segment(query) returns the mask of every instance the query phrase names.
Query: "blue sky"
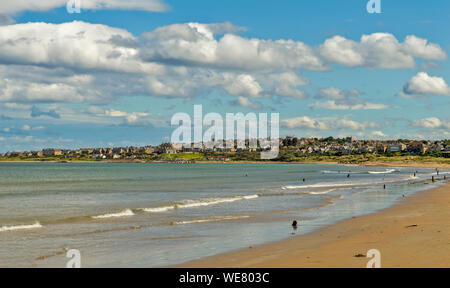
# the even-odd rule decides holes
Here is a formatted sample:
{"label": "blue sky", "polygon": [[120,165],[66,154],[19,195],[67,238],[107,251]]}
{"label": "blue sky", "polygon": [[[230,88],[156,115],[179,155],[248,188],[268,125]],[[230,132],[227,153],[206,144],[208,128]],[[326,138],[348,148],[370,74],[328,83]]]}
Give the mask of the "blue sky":
{"label": "blue sky", "polygon": [[156,144],[169,139],[174,128],[170,126],[170,117],[177,112],[193,113],[193,104],[202,104],[204,112],[232,113],[243,112],[280,112],[281,135],[310,136],[351,136],[364,139],[395,139],[399,138],[436,139],[449,138],[450,70],[449,65],[450,37],[445,28],[450,24],[450,4],[446,1],[381,1],[382,14],[368,14],[365,0],[334,1],[330,0],[306,1],[181,1],[137,0],[135,7],[124,7],[124,2],[105,0],[81,0],[81,14],[68,14],[63,0],[0,3],[0,152],[40,149],[44,147],[67,148]]}

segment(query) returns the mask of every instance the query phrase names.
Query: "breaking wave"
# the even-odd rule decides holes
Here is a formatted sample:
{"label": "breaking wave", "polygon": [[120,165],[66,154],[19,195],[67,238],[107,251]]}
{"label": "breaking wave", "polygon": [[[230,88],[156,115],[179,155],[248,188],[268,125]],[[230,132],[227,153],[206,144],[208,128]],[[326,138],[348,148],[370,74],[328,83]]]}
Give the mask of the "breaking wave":
{"label": "breaking wave", "polygon": [[328,189],[330,190],[321,191],[305,192],[305,194],[318,195],[324,194],[328,194],[328,193],[336,190],[338,189]]}
{"label": "breaking wave", "polygon": [[369,174],[388,174],[398,171],[395,169],[387,169],[384,171],[368,171]]}
{"label": "breaking wave", "polygon": [[410,177],[396,179],[394,180],[371,181],[367,182],[346,182],[344,183],[340,182],[320,183],[308,185],[292,185],[284,186],[281,188],[282,190],[293,189],[316,188],[333,187],[350,187],[364,185],[371,185],[387,183],[400,182],[409,180],[413,179],[417,179],[417,177],[412,176],[408,176]]}
{"label": "breaking wave", "polygon": [[320,171],[324,174],[346,174],[344,175],[349,174],[360,174],[364,172],[358,172],[344,171],[346,170],[340,171],[335,171],[325,170]]}
{"label": "breaking wave", "polygon": [[34,223],[36,224],[26,225],[6,226],[4,226],[0,227],[0,232],[14,231],[19,230],[25,230],[41,228],[44,227],[38,222]]}
{"label": "breaking wave", "polygon": [[172,222],[169,224],[174,225],[178,225],[193,224],[211,222],[216,222],[220,221],[233,220],[249,218],[251,216],[245,215],[243,216],[229,216],[217,217],[205,219],[190,220],[186,221]]}
{"label": "breaking wave", "polygon": [[107,214],[95,216],[91,216],[91,218],[96,219],[97,219],[116,218],[133,216],[135,215],[133,211],[130,209],[126,209],[126,210],[116,213]]}
{"label": "breaking wave", "polygon": [[247,200],[254,199],[259,197],[259,195],[255,194],[254,195],[240,196],[224,198],[210,198],[199,200],[185,200],[180,202],[176,204],[159,207],[143,208],[139,209],[139,210],[150,213],[154,213],[165,212],[171,210],[178,209],[191,208],[207,206],[215,205],[225,203],[229,203],[242,200]]}

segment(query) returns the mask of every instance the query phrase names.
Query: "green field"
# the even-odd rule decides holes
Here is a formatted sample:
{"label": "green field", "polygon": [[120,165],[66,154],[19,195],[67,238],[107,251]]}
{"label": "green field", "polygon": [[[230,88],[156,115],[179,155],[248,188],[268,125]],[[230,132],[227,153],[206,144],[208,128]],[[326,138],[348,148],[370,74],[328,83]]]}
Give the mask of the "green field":
{"label": "green field", "polygon": [[175,160],[175,159],[182,160],[180,159],[187,160],[199,160],[205,158],[205,154],[203,153],[176,153],[172,154],[162,153],[157,156],[156,159],[162,159]]}
{"label": "green field", "polygon": [[[256,162],[310,162],[331,162],[351,164],[368,163],[372,162],[421,163],[450,164],[450,158],[439,157],[432,155],[422,155],[366,154],[333,155],[305,154],[288,151],[280,151],[279,155],[276,159],[270,160],[261,160],[259,152],[247,152],[232,154],[216,154],[194,153],[161,154],[154,156],[145,156],[138,160],[147,161],[200,160],[207,158],[209,156],[217,156],[221,155],[229,158],[231,162],[253,161]],[[45,162],[59,162],[63,161],[72,162],[82,161],[97,162],[114,162],[133,161],[132,157],[115,160],[111,159],[95,159],[87,157],[74,157],[54,156],[52,157],[0,157],[0,161],[7,162],[19,161],[30,162],[34,161]]]}

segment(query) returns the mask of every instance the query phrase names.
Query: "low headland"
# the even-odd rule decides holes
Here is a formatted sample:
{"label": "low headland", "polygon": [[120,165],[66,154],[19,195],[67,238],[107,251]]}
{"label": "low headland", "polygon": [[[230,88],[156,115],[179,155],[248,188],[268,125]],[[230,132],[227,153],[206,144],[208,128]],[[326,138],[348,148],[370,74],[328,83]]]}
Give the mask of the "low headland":
{"label": "low headland", "polygon": [[286,137],[279,140],[279,152],[276,158],[269,160],[261,160],[261,153],[265,151],[258,142],[257,148],[251,148],[247,141],[243,147],[238,148],[237,142],[227,146],[226,142],[221,148],[207,143],[193,144],[189,147],[168,143],[164,143],[157,146],[133,147],[100,148],[60,149],[47,148],[39,151],[9,152],[0,155],[0,161],[13,162],[65,162],[137,163],[287,163],[351,164],[373,166],[403,166],[443,168],[450,168],[450,140],[439,140],[435,141],[425,140],[420,141],[399,139],[395,140],[355,140],[351,137],[343,138],[306,138]]}

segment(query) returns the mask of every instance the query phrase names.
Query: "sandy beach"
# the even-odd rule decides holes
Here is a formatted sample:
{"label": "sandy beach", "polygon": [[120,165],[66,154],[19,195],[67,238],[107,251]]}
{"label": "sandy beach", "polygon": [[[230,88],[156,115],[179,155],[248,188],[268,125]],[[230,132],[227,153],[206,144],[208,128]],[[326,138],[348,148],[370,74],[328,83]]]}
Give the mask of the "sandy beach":
{"label": "sandy beach", "polygon": [[214,256],[186,263],[176,267],[243,267],[264,268],[345,267],[364,268],[369,260],[365,255],[369,249],[378,249],[381,253],[381,267],[450,267],[450,186],[448,182],[437,188],[423,191],[401,199],[398,204],[374,214],[348,219],[306,235],[298,236],[282,241]]}

